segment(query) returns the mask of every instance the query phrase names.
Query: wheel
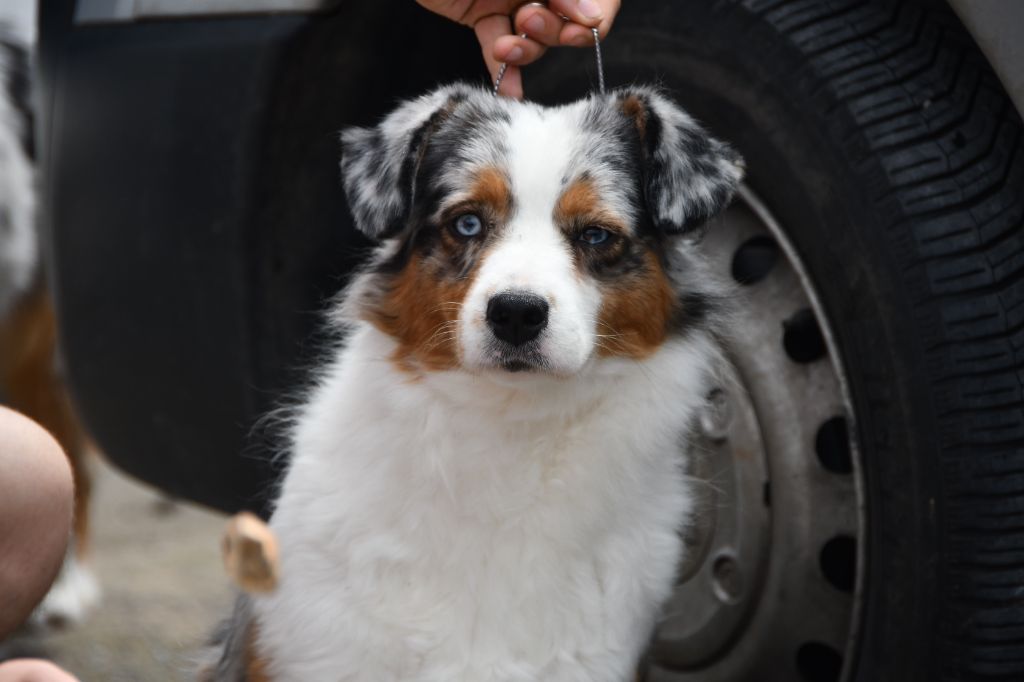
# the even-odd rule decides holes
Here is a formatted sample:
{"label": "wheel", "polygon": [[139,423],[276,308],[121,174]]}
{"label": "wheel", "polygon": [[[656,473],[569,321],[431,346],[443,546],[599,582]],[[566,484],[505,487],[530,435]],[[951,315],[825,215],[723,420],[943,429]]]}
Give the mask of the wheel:
{"label": "wheel", "polygon": [[[652,645],[648,680],[918,681],[1024,679],[1024,412],[1024,175],[1020,118],[970,38],[943,2],[869,0],[751,0],[677,3],[629,2],[603,48],[609,86],[657,78],[717,135],[736,144],[748,161],[748,190],[708,235],[707,252],[739,282],[737,340],[731,351],[738,380],[713,394],[704,425],[704,472],[711,484],[703,525],[686,537],[692,549],[680,585]],[[585,89],[588,55],[557,53],[527,77],[528,97],[563,100]]]}

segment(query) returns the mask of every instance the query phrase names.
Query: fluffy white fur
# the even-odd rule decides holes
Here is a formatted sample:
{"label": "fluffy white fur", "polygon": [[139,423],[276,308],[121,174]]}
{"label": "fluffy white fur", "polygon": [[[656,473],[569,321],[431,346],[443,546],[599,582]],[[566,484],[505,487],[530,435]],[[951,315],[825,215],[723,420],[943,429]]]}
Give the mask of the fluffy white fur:
{"label": "fluffy white fur", "polygon": [[274,595],[255,601],[259,647],[275,680],[338,680],[366,682],[488,681],[619,682],[630,678],[662,601],[668,596],[680,550],[679,528],[692,502],[681,468],[681,437],[705,394],[711,343],[703,338],[671,341],[646,361],[604,360],[572,379],[530,375],[436,373],[414,382],[387,359],[393,341],[367,325],[359,328],[310,401],[296,428],[294,457],[272,524],[281,541],[282,584]]}

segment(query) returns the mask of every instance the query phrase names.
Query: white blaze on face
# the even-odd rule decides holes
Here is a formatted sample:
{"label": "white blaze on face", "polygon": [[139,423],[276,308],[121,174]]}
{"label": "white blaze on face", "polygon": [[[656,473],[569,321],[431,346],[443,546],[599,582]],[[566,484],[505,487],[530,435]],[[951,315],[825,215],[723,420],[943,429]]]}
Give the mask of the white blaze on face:
{"label": "white blaze on face", "polygon": [[555,208],[568,176],[574,133],[580,124],[578,108],[543,109],[525,104],[514,111],[508,131],[509,165],[508,172],[513,200],[513,214],[508,225],[503,226],[500,238],[488,251],[464,303],[459,322],[460,348],[464,365],[471,368],[497,367],[498,350],[486,320],[487,304],[493,296],[507,292],[527,293],[542,297],[549,305],[548,322],[539,339],[538,351],[547,367],[553,372],[566,374],[578,371],[592,354],[595,346],[595,322],[601,302],[598,288],[577,270],[571,246],[554,220]]}

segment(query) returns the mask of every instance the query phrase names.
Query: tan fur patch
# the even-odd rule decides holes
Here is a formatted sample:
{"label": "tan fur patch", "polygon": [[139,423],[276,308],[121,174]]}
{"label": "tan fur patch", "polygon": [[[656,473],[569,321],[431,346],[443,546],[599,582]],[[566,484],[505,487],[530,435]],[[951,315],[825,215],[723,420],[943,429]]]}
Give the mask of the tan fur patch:
{"label": "tan fur patch", "polygon": [[601,287],[603,298],[598,320],[599,355],[642,358],[650,355],[663,343],[668,333],[668,327],[678,307],[672,286],[657,257],[652,251],[645,254],[645,268],[639,272],[630,273],[621,281]]}
{"label": "tan fur patch", "polygon": [[271,679],[266,669],[267,667],[265,660],[258,654],[256,647],[256,642],[258,634],[258,628],[254,622],[249,628],[246,636],[244,654],[244,668],[246,672],[246,682],[271,682]]}
{"label": "tan fur patch", "polygon": [[587,225],[596,225],[625,236],[629,231],[622,217],[615,215],[604,206],[593,180],[589,178],[582,178],[569,184],[562,193],[555,205],[555,222],[564,230],[578,229]]}
{"label": "tan fur patch", "polygon": [[599,193],[592,180],[588,178],[582,178],[571,183],[561,194],[555,208],[554,217],[557,224],[561,225],[564,229],[570,226],[597,225],[610,230],[625,233],[626,229],[622,219],[603,206]]}
{"label": "tan fur patch", "polygon": [[580,179],[569,185],[559,198],[555,211],[555,217],[559,222],[572,219],[580,215],[588,215],[597,210],[599,203],[599,197],[593,184],[589,179]]}
{"label": "tan fur patch", "polygon": [[629,95],[621,102],[621,107],[625,115],[633,120],[641,138],[645,135],[647,116],[647,111],[645,106],[641,99],[635,95]]}
{"label": "tan fur patch", "polygon": [[419,255],[413,255],[400,274],[392,281],[390,289],[378,306],[370,312],[370,321],[383,331],[396,339],[400,345],[392,358],[404,371],[414,371],[417,367],[437,371],[455,368],[459,361],[457,342],[457,323],[459,311],[472,282],[472,276],[455,281],[443,281],[424,261]]}
{"label": "tan fur patch", "polygon": [[481,170],[477,174],[467,203],[474,204],[488,209],[493,212],[493,218],[500,221],[506,220],[511,212],[512,198],[511,190],[506,175],[496,168],[490,167]]}

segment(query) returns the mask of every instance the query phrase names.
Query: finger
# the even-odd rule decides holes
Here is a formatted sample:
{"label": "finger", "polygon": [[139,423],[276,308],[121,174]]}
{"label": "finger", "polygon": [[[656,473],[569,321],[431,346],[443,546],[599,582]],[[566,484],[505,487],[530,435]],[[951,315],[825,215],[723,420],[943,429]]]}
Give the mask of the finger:
{"label": "finger", "polygon": [[[506,15],[493,15],[483,18],[473,27],[481,47],[484,59],[493,82],[496,78],[501,65],[500,61],[494,57],[494,51],[495,45],[499,38],[509,36],[511,32],[511,19]],[[499,94],[522,100],[523,95],[522,80],[520,69],[514,65],[510,65],[507,69],[499,89]]]}
{"label": "finger", "polygon": [[[594,43],[592,28],[582,26],[572,22],[567,22],[562,28],[559,35],[559,45],[580,47],[593,45]],[[606,38],[611,27],[612,19],[606,17],[597,27],[600,39]]]}
{"label": "finger", "polygon": [[532,39],[544,45],[551,46],[559,45],[559,34],[565,22],[561,17],[543,6],[528,3],[518,10],[515,16],[515,25],[517,33],[525,33]]}
{"label": "finger", "polygon": [[525,39],[519,36],[501,36],[495,42],[493,55],[497,61],[520,66],[528,64],[539,58],[546,51],[546,47],[530,39]]}
{"label": "finger", "polygon": [[523,92],[522,72],[519,66],[509,65],[503,78],[499,90],[497,94],[520,100],[523,99],[524,91]]}
{"label": "finger", "polygon": [[491,15],[511,16],[522,3],[520,0],[416,0],[419,4],[434,12],[467,26],[474,27],[482,19]]}
{"label": "finger", "polygon": [[507,16],[495,14],[481,18],[474,26],[474,31],[481,47],[482,54],[492,82],[496,79],[501,63],[494,55],[494,46],[499,37],[511,35],[511,21]]}
{"label": "finger", "polygon": [[597,26],[604,17],[605,9],[603,5],[608,3],[607,1],[603,3],[598,0],[550,0],[549,7],[551,11],[563,15],[570,21],[585,27]]}

